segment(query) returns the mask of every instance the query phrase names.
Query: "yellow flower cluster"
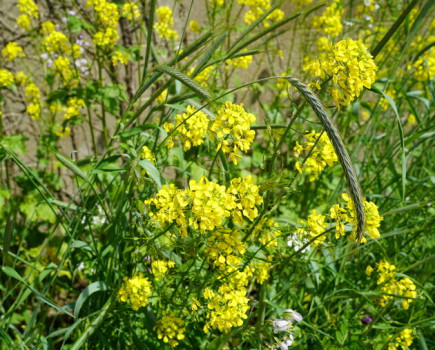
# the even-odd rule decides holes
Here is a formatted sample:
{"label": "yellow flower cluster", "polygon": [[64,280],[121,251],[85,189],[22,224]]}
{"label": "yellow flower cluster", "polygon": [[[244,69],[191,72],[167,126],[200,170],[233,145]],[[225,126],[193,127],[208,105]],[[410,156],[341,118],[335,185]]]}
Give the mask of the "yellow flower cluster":
{"label": "yellow flower cluster", "polygon": [[[326,237],[324,233],[329,224],[326,221],[326,216],[320,214],[314,209],[311,215],[308,216],[307,221],[301,221],[306,227],[299,228],[295,229],[298,236],[308,238],[309,240],[313,240],[311,243],[312,246],[317,246],[325,241]],[[323,235],[316,237],[321,234]]]}
{"label": "yellow flower cluster", "polygon": [[245,69],[249,68],[250,64],[251,64],[253,59],[252,55],[247,55],[245,56],[239,57],[231,59],[226,60],[225,63],[227,64],[227,68],[231,65],[236,68],[238,67],[244,69]]}
{"label": "yellow flower cluster", "polygon": [[195,33],[199,33],[200,31],[200,27],[199,22],[195,20],[191,20],[189,23],[189,28],[191,32]]}
{"label": "yellow flower cluster", "polygon": [[50,32],[43,40],[43,44],[47,52],[56,53],[70,53],[71,49],[69,41],[67,37],[63,33],[53,30],[55,31]]}
{"label": "yellow flower cluster", "polygon": [[385,307],[388,301],[394,298],[392,295],[398,295],[404,297],[401,301],[402,308],[406,310],[409,308],[409,304],[417,297],[417,289],[415,284],[407,277],[396,279],[396,267],[385,260],[382,260],[377,264],[375,269],[367,267],[367,271],[369,276],[373,270],[377,270],[377,284],[381,285],[381,291],[386,294],[391,294],[381,296],[378,300],[378,302],[381,307]]}
{"label": "yellow flower cluster", "polygon": [[145,159],[149,161],[153,164],[155,164],[155,157],[152,152],[147,146],[143,146],[141,150],[141,154],[140,155],[142,159]]}
{"label": "yellow flower cluster", "polygon": [[75,78],[74,80],[75,74],[75,73],[70,67],[70,63],[69,59],[65,56],[60,56],[54,60],[53,65],[53,69],[55,73],[66,87],[68,85],[74,86],[78,86],[78,82]]}
{"label": "yellow flower cluster", "polygon": [[329,6],[325,9],[321,16],[314,17],[312,23],[313,27],[317,29],[317,31],[324,34],[329,35],[333,38],[338,36],[341,32],[343,28],[341,21],[343,10],[340,5],[339,1],[336,0]]}
{"label": "yellow flower cluster", "polygon": [[361,40],[355,41],[350,38],[340,41],[336,44],[331,46],[327,55],[320,59],[316,60],[308,60],[304,66],[304,70],[309,70],[312,75],[324,79],[331,76],[335,86],[330,88],[330,93],[337,106],[350,104],[360,94],[364,87],[369,88],[374,83],[375,79],[377,67],[373,60],[374,59]]}
{"label": "yellow flower cluster", "polygon": [[76,97],[72,97],[68,99],[66,108],[64,108],[64,112],[63,117],[66,120],[68,120],[79,115],[80,113],[80,108],[85,107],[85,103],[84,100]]}
{"label": "yellow flower cluster", "polygon": [[14,82],[14,78],[13,74],[9,71],[5,69],[0,69],[0,87],[4,87],[12,85]]}
{"label": "yellow flower cluster", "polygon": [[156,194],[155,198],[150,199],[145,201],[145,204],[153,205],[157,211],[149,214],[151,218],[157,221],[161,224],[176,222],[179,227],[183,228],[186,224],[186,217],[185,212],[189,203],[189,199],[186,191],[176,188],[174,184],[163,185],[161,190]]}
{"label": "yellow flower cluster", "polygon": [[98,26],[97,25],[98,31],[94,36],[93,39],[94,44],[104,50],[109,50],[113,48],[115,43],[119,39],[119,35],[117,30],[119,18],[119,14],[117,5],[115,3],[111,3],[105,0],[88,0],[86,6],[88,7],[93,6]]}
{"label": "yellow flower cluster", "polygon": [[[205,68],[200,72],[200,73],[193,78],[193,80],[199,84],[201,86],[205,88],[209,87],[208,86],[209,79],[211,78],[211,75],[214,68],[213,66],[209,66]],[[192,66],[189,70],[188,75],[190,76],[193,72],[195,68],[193,67]]]}
{"label": "yellow flower cluster", "polygon": [[[258,187],[254,185],[251,177],[239,179],[233,179],[231,185],[228,189],[208,180],[204,175],[198,182],[194,180],[190,180],[188,189],[177,189],[173,184],[169,185],[164,185],[154,198],[145,201],[146,204],[155,206],[156,212],[151,212],[150,216],[161,224],[176,222],[183,234],[185,234],[187,225],[201,232],[210,231],[222,226],[223,220],[233,215],[234,221],[242,224],[242,215],[252,220],[259,214],[253,206],[263,201],[258,194]],[[186,218],[188,208],[190,213],[188,220]]]}
{"label": "yellow flower cluster", "polygon": [[26,102],[37,102],[40,98],[40,91],[38,87],[33,83],[29,83],[25,88],[25,94]]}
{"label": "yellow flower cluster", "polygon": [[297,142],[293,150],[296,157],[299,157],[303,151],[310,152],[308,157],[303,165],[300,161],[296,162],[295,166],[299,173],[303,172],[309,175],[309,179],[311,182],[317,179],[326,166],[331,166],[338,161],[338,159],[333,146],[326,133],[317,133],[313,130],[310,132],[305,134],[307,141],[302,145]]}
{"label": "yellow flower cluster", "polygon": [[15,42],[9,42],[4,48],[1,52],[3,57],[7,59],[7,60],[11,62],[17,58],[25,57],[24,51],[23,50],[21,46],[20,46]]}
{"label": "yellow flower cluster", "polygon": [[151,283],[148,278],[144,278],[142,273],[141,273],[131,278],[124,277],[124,283],[118,293],[117,297],[119,301],[124,302],[129,301],[133,310],[137,310],[141,307],[147,306],[148,302],[148,298],[151,293]]}
{"label": "yellow flower cluster", "polygon": [[260,261],[254,264],[254,274],[259,284],[262,284],[269,279],[270,275],[270,273],[271,263],[269,263],[264,261]]}
{"label": "yellow flower cluster", "polygon": [[258,215],[258,210],[256,206],[261,204],[263,202],[263,198],[259,194],[259,187],[256,185],[254,185],[254,179],[250,174],[249,176],[240,178],[236,178],[232,180],[227,192],[231,194],[235,198],[236,206],[233,211],[232,215],[235,223],[243,224],[243,216],[247,217],[252,222]]}
{"label": "yellow flower cluster", "polygon": [[41,27],[40,32],[41,34],[46,36],[55,31],[55,25],[50,21],[48,20],[42,23],[41,22]]}
{"label": "yellow flower cluster", "polygon": [[395,350],[400,348],[400,349],[404,350],[409,349],[413,342],[413,333],[411,329],[405,328],[400,332],[398,336],[391,341],[388,345],[388,350]]}
{"label": "yellow flower cluster", "polygon": [[408,70],[415,69],[414,77],[419,81],[428,81],[432,80],[435,76],[435,50],[432,46],[431,48],[427,50],[412,64],[411,63],[407,66]]}
{"label": "yellow flower cluster", "polygon": [[29,103],[26,108],[26,112],[30,115],[32,120],[38,119],[41,113],[40,100],[40,89],[35,85],[37,84],[32,83],[30,79],[26,74],[22,72],[17,72],[15,79],[17,83],[24,88],[24,92],[27,104]]}
{"label": "yellow flower cluster", "polygon": [[152,272],[155,277],[156,280],[159,281],[163,278],[169,269],[169,268],[173,268],[175,266],[175,262],[168,260],[169,261],[161,260],[154,260],[151,265],[152,267]]}
{"label": "yellow flower cluster", "polygon": [[236,204],[233,196],[227,192],[225,187],[210,181],[205,177],[203,175],[197,183],[195,180],[190,180],[188,195],[192,204],[191,210],[192,214],[189,220],[189,226],[200,231],[202,233],[208,230],[210,231],[222,225],[223,219],[231,215],[231,211],[235,208]]}
{"label": "yellow flower cluster", "polygon": [[228,101],[217,111],[216,118],[210,129],[219,140],[219,147],[224,153],[228,153],[235,166],[241,157],[238,153],[239,151],[248,152],[250,148],[250,144],[254,141],[255,135],[255,131],[250,129],[250,125],[255,122],[256,119],[254,115],[245,111],[242,105],[236,105]]}
{"label": "yellow flower cluster", "polygon": [[246,312],[249,310],[249,300],[246,296],[246,292],[245,288],[237,288],[231,283],[227,283],[220,286],[217,292],[215,292],[209,288],[205,288],[203,295],[205,299],[209,300],[208,304],[207,321],[204,327],[204,332],[207,333],[211,329],[219,329],[219,331],[228,333],[233,327],[239,327],[243,325],[243,320],[247,318]]}
{"label": "yellow flower cluster", "polygon": [[157,332],[158,336],[158,339],[162,339],[164,343],[170,343],[171,347],[175,347],[179,344],[178,340],[181,340],[185,338],[184,334],[186,330],[183,326],[184,326],[184,321],[173,313],[167,314],[163,311],[163,316],[161,320],[159,320],[154,328]]}
{"label": "yellow flower cluster", "polygon": [[219,229],[214,231],[208,240],[205,252],[209,261],[213,262],[213,265],[221,270],[225,270],[229,266],[233,266],[237,267],[242,261],[241,257],[245,253],[246,249],[243,243],[238,239],[239,233],[237,230],[225,229]]}
{"label": "yellow flower cluster", "polygon": [[129,21],[133,21],[140,18],[141,14],[140,13],[139,8],[135,3],[131,2],[128,2],[124,4],[122,8],[122,16],[127,18]]}
{"label": "yellow flower cluster", "polygon": [[[236,0],[242,5],[246,5],[250,6],[249,11],[245,14],[244,19],[245,23],[250,25],[262,17],[266,12],[270,10],[271,6],[271,0]],[[265,27],[269,27],[271,23],[269,22],[278,22],[282,20],[284,16],[284,12],[280,9],[276,9],[271,13],[264,19],[263,23]]]}
{"label": "yellow flower cluster", "polygon": [[155,28],[159,37],[164,38],[168,40],[178,40],[178,33],[174,29],[174,23],[172,15],[172,10],[167,6],[163,6],[156,9],[157,17],[158,21],[154,24],[154,28]]}
{"label": "yellow flower cluster", "polygon": [[113,53],[112,58],[112,62],[114,66],[116,66],[120,63],[124,65],[127,65],[129,60],[129,55],[126,53],[119,50],[117,50]]}
{"label": "yellow flower cluster", "polygon": [[19,9],[20,14],[17,19],[17,23],[19,27],[27,31],[31,31],[31,22],[32,18],[37,19],[39,18],[39,11],[37,6],[33,0],[19,0],[17,5]]}
{"label": "yellow flower cluster", "polygon": [[[204,143],[204,139],[207,132],[210,120],[204,112],[195,110],[194,106],[189,105],[186,109],[186,113],[176,115],[176,128],[175,132],[174,137],[179,137],[183,145],[183,150],[187,151],[193,146],[198,146]],[[173,129],[173,125],[169,126],[166,123],[165,128],[168,132]]]}
{"label": "yellow flower cluster", "polygon": [[[383,219],[383,217],[379,215],[378,207],[373,202],[369,202],[364,199],[364,208],[366,220],[365,230],[367,231],[370,238],[375,239],[380,237],[380,234],[377,227],[380,227],[380,223]],[[355,214],[354,204],[351,198],[344,192],[342,196],[346,203],[346,207],[347,211],[345,220],[353,225],[352,239],[355,239],[356,235],[357,224],[357,220]],[[366,243],[366,240],[363,236],[362,243]]]}

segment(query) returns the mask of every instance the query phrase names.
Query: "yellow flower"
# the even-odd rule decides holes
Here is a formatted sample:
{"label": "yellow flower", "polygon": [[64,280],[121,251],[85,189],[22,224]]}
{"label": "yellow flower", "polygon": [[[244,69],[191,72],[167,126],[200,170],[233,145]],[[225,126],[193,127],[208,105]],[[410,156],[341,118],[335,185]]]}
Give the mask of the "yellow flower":
{"label": "yellow flower", "polygon": [[22,15],[18,16],[16,21],[19,27],[25,30],[26,31],[30,31],[31,29],[31,18],[27,15]]}
{"label": "yellow flower", "polygon": [[63,118],[66,119],[70,119],[79,115],[80,113],[80,108],[85,107],[85,103],[84,100],[76,97],[72,97],[68,99],[66,108],[64,108],[64,113]]}
{"label": "yellow flower", "polygon": [[312,22],[314,28],[316,28],[318,32],[323,33],[329,35],[333,38],[337,36],[341,33],[343,27],[341,21],[341,17],[343,13],[343,9],[340,6],[338,1],[334,1],[331,5],[326,8],[322,15],[314,18]]}
{"label": "yellow flower", "polygon": [[192,19],[189,23],[189,28],[191,32],[195,33],[199,33],[200,31],[200,26],[198,22],[199,21],[193,20]]}
{"label": "yellow flower", "polygon": [[14,82],[14,77],[12,73],[5,69],[0,69],[0,87],[4,87],[12,85]]}
{"label": "yellow flower", "polygon": [[365,270],[367,276],[370,276],[374,270],[369,264],[366,268],[366,272]]}
{"label": "yellow flower", "polygon": [[224,62],[228,65],[232,65],[234,67],[239,67],[243,69],[245,69],[249,68],[249,67],[252,62],[252,55],[245,55],[247,56],[237,57],[239,58],[229,59]]}
{"label": "yellow flower", "polygon": [[15,78],[16,83],[21,86],[24,86],[30,83],[30,79],[29,78],[24,72],[20,71],[16,73]]}
{"label": "yellow flower", "polygon": [[[156,98],[156,100],[158,103],[162,103],[165,102],[166,99],[168,94],[168,90],[166,89],[164,90],[163,90],[161,94]],[[170,124],[172,127],[171,131],[173,129],[173,125],[171,124]],[[170,123],[166,123],[162,126],[165,128],[164,126],[165,124],[169,124]],[[164,129],[168,132],[171,130],[169,130]]]}
{"label": "yellow flower", "polygon": [[149,161],[153,164],[155,164],[155,158],[153,154],[150,149],[146,146],[143,146],[141,150],[141,158]]}
{"label": "yellow flower", "polygon": [[388,345],[388,350],[395,350],[399,348],[405,350],[403,349],[407,349],[412,345],[413,341],[413,337],[412,330],[407,328],[405,328],[400,332],[398,336],[391,341]]}
{"label": "yellow flower", "polygon": [[[205,68],[200,72],[200,73],[193,78],[193,80],[199,84],[201,86],[205,88],[209,87],[208,86],[209,81],[211,77],[212,72],[214,68],[213,66],[209,66]],[[189,77],[193,72],[195,68],[193,67],[191,67],[188,72]]]}
{"label": "yellow flower", "polygon": [[254,141],[255,135],[255,131],[250,129],[251,124],[255,122],[256,119],[254,115],[245,111],[242,105],[236,105],[228,101],[217,111],[216,118],[210,129],[219,141],[219,147],[224,153],[228,153],[235,166],[241,157],[238,153],[238,151],[248,152],[250,148],[250,144]]}
{"label": "yellow flower", "polygon": [[152,272],[155,277],[156,281],[161,281],[167,272],[169,268],[173,268],[176,264],[172,261],[156,260],[152,262]]}
{"label": "yellow flower", "polygon": [[221,270],[225,270],[229,266],[237,266],[242,263],[242,257],[246,250],[245,246],[238,238],[239,232],[235,230],[233,231],[229,229],[218,229],[212,233],[207,243],[207,246],[204,252],[207,256],[208,261]]}
{"label": "yellow flower", "polygon": [[254,179],[250,174],[248,177],[236,178],[231,180],[231,184],[227,191],[229,193],[234,197],[236,203],[236,207],[232,213],[233,219],[235,223],[243,224],[243,216],[247,217],[252,222],[258,215],[258,210],[256,206],[261,204],[263,202],[263,198],[259,194],[259,187],[256,185],[254,185]]}
{"label": "yellow flower", "polygon": [[23,50],[21,46],[20,46],[15,42],[9,42],[2,51],[2,55],[11,62],[17,58],[25,57],[24,51]]}
{"label": "yellow flower", "polygon": [[172,16],[172,11],[169,6],[160,7],[156,10],[157,16],[157,21],[154,25],[155,30],[156,28],[157,33],[160,38],[164,38],[168,40],[177,40],[178,36],[177,31],[173,30],[174,26],[174,22]]}
{"label": "yellow flower", "polygon": [[204,290],[204,298],[209,300],[207,305],[208,311],[206,316],[207,321],[204,327],[204,332],[207,333],[211,329],[217,329],[222,332],[228,333],[234,327],[239,327],[243,325],[243,320],[247,318],[246,312],[250,309],[248,304],[249,300],[246,296],[246,291],[244,288],[236,289],[233,284],[229,283],[220,286],[217,293],[210,290]]}
{"label": "yellow flower", "polygon": [[71,51],[71,47],[68,38],[63,33],[56,31],[51,31],[43,40],[43,44],[47,52],[64,53],[70,53]]}
{"label": "yellow flower", "polygon": [[97,20],[102,26],[116,28],[118,25],[119,17],[118,6],[114,3],[108,2],[105,0],[89,0],[86,4],[87,7],[93,6],[96,16]]}
{"label": "yellow flower", "polygon": [[184,321],[173,313],[168,315],[163,311],[163,316],[161,320],[159,320],[154,328],[156,331],[157,329],[158,339],[162,339],[164,343],[170,343],[171,347],[175,347],[179,344],[178,340],[181,340],[185,338],[184,334],[186,330],[183,326],[184,326]]}
{"label": "yellow flower", "polygon": [[151,293],[151,283],[148,278],[144,278],[142,273],[141,273],[131,278],[124,278],[124,283],[118,293],[117,297],[119,301],[124,302],[129,301],[133,310],[137,310],[141,307],[147,306],[148,302],[148,298]]}
{"label": "yellow flower", "polygon": [[71,131],[69,127],[65,127],[63,128],[59,128],[59,129],[55,131],[55,134],[61,138],[64,138],[70,136],[70,133]]}
{"label": "yellow flower", "polygon": [[129,60],[129,55],[119,50],[116,50],[113,54],[112,58],[112,62],[114,66],[116,66],[120,63],[124,65],[127,65]]}
{"label": "yellow flower", "polygon": [[312,75],[324,79],[327,77],[331,77],[334,84],[330,89],[330,93],[337,106],[350,104],[355,98],[359,96],[364,87],[370,88],[375,80],[375,73],[377,68],[370,53],[361,40],[355,41],[349,38],[331,46],[327,55],[317,60],[308,60],[304,66],[304,70],[309,70]]}
{"label": "yellow flower", "polygon": [[49,35],[51,33],[55,31],[55,26],[52,22],[48,20],[48,21],[43,22],[41,25],[41,31],[40,29],[41,34],[45,35]]}
{"label": "yellow flower", "polygon": [[25,91],[26,102],[30,102],[32,101],[37,102],[40,98],[40,91],[38,87],[33,83],[30,83],[26,86]]}
{"label": "yellow flower", "polygon": [[175,221],[180,227],[184,227],[186,224],[186,219],[185,212],[189,203],[189,199],[185,190],[178,189],[172,184],[168,185],[163,185],[162,189],[156,194],[155,198],[150,199],[145,201],[145,204],[153,205],[157,211],[155,212],[150,212],[149,214],[152,219],[157,220],[162,225],[166,223],[171,223]]}
{"label": "yellow flower", "polygon": [[195,180],[190,180],[189,185],[188,195],[192,203],[191,213],[193,213],[189,219],[189,226],[195,229],[199,229],[201,233],[213,230],[217,227],[221,227],[223,219],[230,216],[230,211],[235,208],[236,204],[233,197],[227,193],[224,186],[221,186],[214,182],[211,182],[203,176],[197,183]]}
{"label": "yellow flower", "polygon": [[93,40],[94,44],[99,47],[103,49],[108,50],[114,47],[114,45],[119,38],[119,36],[118,32],[116,28],[108,27],[108,28],[101,30],[94,35]]}
{"label": "yellow flower", "polygon": [[[310,240],[315,239],[311,243],[312,246],[317,246],[325,241],[326,237],[323,233],[325,232],[328,225],[325,220],[326,220],[326,216],[320,214],[315,210],[313,210],[311,215],[309,215],[306,222],[303,221],[301,222],[306,224],[306,229],[302,228],[297,228],[296,231],[298,235],[304,236]],[[321,234],[322,236],[316,237]]]}
{"label": "yellow flower", "polygon": [[410,113],[407,119],[408,124],[412,125],[416,124],[416,118],[414,114]]}
{"label": "yellow flower", "polygon": [[126,2],[122,8],[122,16],[127,18],[128,20],[133,21],[141,17],[140,12],[138,6],[132,2]]}
{"label": "yellow flower", "polygon": [[[244,19],[245,23],[250,25],[262,17],[266,12],[270,10],[271,6],[271,0],[236,0],[242,5],[246,5],[250,6],[249,11],[245,14]],[[283,11],[279,9],[276,9],[264,19],[262,23],[265,27],[269,27],[271,22],[278,22],[283,19],[284,15]]]}
{"label": "yellow flower", "polygon": [[20,15],[17,19],[17,23],[19,27],[27,31],[30,31],[31,27],[31,21],[33,17],[35,19],[39,18],[39,11],[37,6],[33,0],[19,0],[17,5],[19,9]]}
{"label": "yellow flower", "polygon": [[[380,237],[380,234],[377,227],[380,227],[380,223],[383,219],[383,217],[379,215],[378,207],[373,202],[369,202],[364,199],[364,207],[366,220],[366,224],[365,229],[368,233],[370,238],[375,239]],[[342,197],[347,203],[347,220],[353,225],[352,238],[356,237],[357,222],[355,214],[354,203],[346,193],[343,193]],[[362,238],[362,243],[366,242],[366,238]]]}
{"label": "yellow flower", "polygon": [[256,263],[255,262],[254,267],[255,271],[254,274],[256,277],[258,284],[262,284],[269,279],[270,275],[270,273],[271,263],[269,263],[264,261],[260,261]]}
{"label": "yellow flower", "polygon": [[309,179],[311,182],[317,179],[320,174],[325,168],[327,166],[331,166],[338,161],[338,159],[333,146],[326,133],[316,133],[313,129],[312,132],[304,134],[307,140],[302,146],[297,142],[293,150],[296,157],[299,157],[303,151],[310,152],[308,157],[303,165],[300,161],[296,161],[295,168],[301,173],[303,172],[309,175]]}
{"label": "yellow flower", "polygon": [[34,120],[40,117],[41,112],[41,108],[39,103],[37,102],[33,102],[26,106],[26,112],[30,115],[32,120]]}
{"label": "yellow flower", "polygon": [[186,113],[176,115],[176,136],[180,136],[184,151],[188,151],[192,146],[198,146],[204,143],[206,133],[207,133],[209,123],[209,119],[205,113],[201,111],[196,111],[194,107],[189,105],[186,110]]}

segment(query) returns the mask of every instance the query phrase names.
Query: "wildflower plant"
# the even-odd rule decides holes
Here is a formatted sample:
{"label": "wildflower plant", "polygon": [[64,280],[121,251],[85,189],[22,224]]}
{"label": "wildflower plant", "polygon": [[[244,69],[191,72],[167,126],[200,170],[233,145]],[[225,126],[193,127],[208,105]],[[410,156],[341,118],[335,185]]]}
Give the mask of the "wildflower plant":
{"label": "wildflower plant", "polygon": [[6,14],[0,23],[1,38],[0,59],[0,231],[2,272],[0,276],[0,349],[23,347],[71,348],[288,349],[406,349],[419,344],[433,345],[433,246],[433,165],[430,158],[433,147],[434,62],[432,5],[431,1],[342,1],[204,0],[162,1],[64,0],[60,1],[6,0]]}

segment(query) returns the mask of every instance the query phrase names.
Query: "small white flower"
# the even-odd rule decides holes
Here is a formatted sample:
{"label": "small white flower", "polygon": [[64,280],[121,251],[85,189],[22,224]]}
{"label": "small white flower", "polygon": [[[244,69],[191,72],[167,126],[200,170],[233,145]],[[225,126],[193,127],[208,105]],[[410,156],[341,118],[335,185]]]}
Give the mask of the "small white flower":
{"label": "small white flower", "polygon": [[291,326],[291,322],[290,322],[286,320],[285,320],[278,319],[274,320],[272,324],[274,328],[274,332],[275,334],[279,332],[288,332]]}
{"label": "small white flower", "polygon": [[[297,233],[295,232],[294,231],[287,239],[287,245],[290,247],[294,247],[294,250],[297,252],[305,245],[309,242],[308,241],[307,239],[302,239],[304,240],[300,241]],[[303,251],[300,252],[305,253],[308,249],[309,251],[309,246],[308,246],[301,250]]]}
{"label": "small white flower", "polygon": [[291,309],[285,309],[284,312],[285,315],[287,320],[291,322],[295,322],[294,321],[298,322],[298,323],[302,321],[302,315],[295,311]]}
{"label": "small white flower", "polygon": [[46,60],[47,60],[49,56],[48,55],[47,53],[44,53],[40,55],[41,59]]}
{"label": "small white flower", "polygon": [[69,10],[67,11],[68,15],[72,16],[76,16],[76,12],[72,10]]}
{"label": "small white flower", "polygon": [[288,350],[289,346],[291,346],[294,340],[292,334],[289,334],[289,336],[283,338],[283,341],[278,341],[278,344],[274,345],[277,346],[274,348],[278,349],[283,350]]}
{"label": "small white flower", "polygon": [[371,4],[372,0],[364,0],[364,6],[369,7]]}
{"label": "small white flower", "polygon": [[78,271],[80,271],[84,269],[85,267],[85,266],[84,262],[80,262],[77,268]]}

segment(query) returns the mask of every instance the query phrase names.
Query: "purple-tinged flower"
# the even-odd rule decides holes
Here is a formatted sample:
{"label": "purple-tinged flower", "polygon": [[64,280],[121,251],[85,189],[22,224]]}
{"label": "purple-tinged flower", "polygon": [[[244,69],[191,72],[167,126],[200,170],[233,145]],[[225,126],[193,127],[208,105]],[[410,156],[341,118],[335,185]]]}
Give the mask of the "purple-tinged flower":
{"label": "purple-tinged flower", "polygon": [[72,16],[76,16],[76,12],[72,10],[68,10],[67,13],[68,15]]}
{"label": "purple-tinged flower", "polygon": [[362,318],[361,317],[361,321],[363,324],[367,324],[371,322],[372,322],[372,318],[370,316],[366,316]]}
{"label": "purple-tinged flower", "polygon": [[285,309],[284,311],[284,315],[285,315],[287,320],[291,322],[295,322],[294,321],[298,322],[298,323],[302,321],[302,315],[295,311],[291,309]]}
{"label": "purple-tinged flower", "polygon": [[40,55],[41,59],[46,60],[49,58],[48,54],[46,53],[44,53]]}

